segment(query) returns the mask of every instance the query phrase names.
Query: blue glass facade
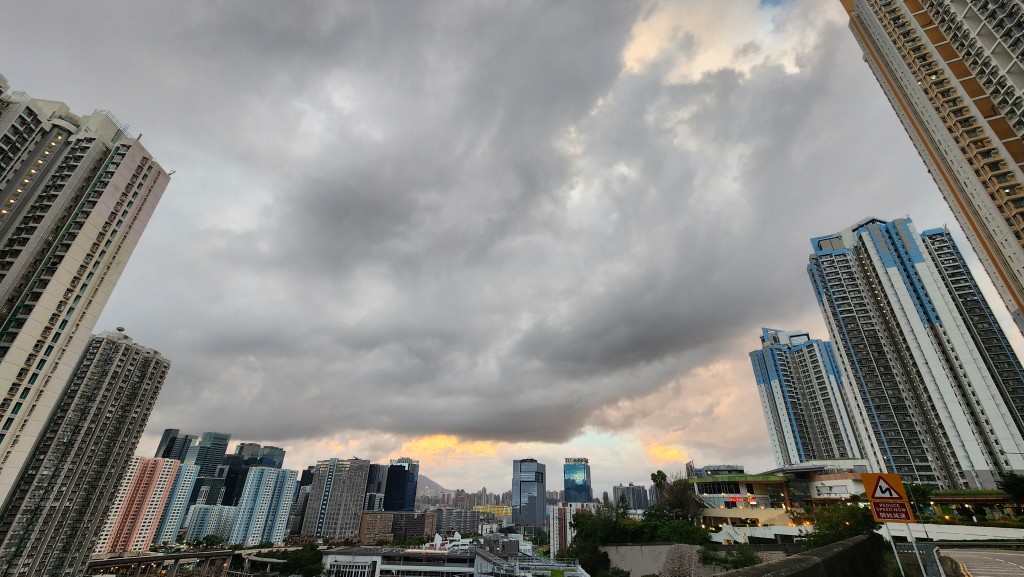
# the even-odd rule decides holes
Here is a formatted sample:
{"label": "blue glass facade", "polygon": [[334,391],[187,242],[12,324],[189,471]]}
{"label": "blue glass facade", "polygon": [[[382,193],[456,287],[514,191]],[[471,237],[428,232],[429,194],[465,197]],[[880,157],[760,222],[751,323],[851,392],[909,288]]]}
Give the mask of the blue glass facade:
{"label": "blue glass facade", "polygon": [[517,526],[545,527],[546,499],[546,466],[533,459],[513,460],[513,482],[512,523]]}
{"label": "blue glass facade", "polygon": [[588,460],[584,458],[567,458],[564,467],[564,503],[589,503],[593,501],[593,495],[590,469]]}

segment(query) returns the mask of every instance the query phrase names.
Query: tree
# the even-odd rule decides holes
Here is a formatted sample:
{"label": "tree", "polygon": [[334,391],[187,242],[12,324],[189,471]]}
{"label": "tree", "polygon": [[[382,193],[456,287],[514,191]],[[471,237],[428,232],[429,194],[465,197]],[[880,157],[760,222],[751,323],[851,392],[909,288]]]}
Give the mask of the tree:
{"label": "tree", "polygon": [[1024,504],[1024,475],[1022,475],[1010,472],[1003,475],[996,484],[998,488],[1009,495],[1012,502],[1018,504]]}
{"label": "tree", "polygon": [[213,534],[205,535],[200,542],[201,546],[209,548],[220,546],[226,542],[225,538],[219,535]]}
{"label": "tree", "polygon": [[680,475],[675,475],[670,480],[665,473],[660,470],[650,476],[660,494],[659,502],[651,506],[645,514],[645,519],[654,520],[672,520],[679,519],[694,522],[698,521],[704,507],[698,502],[692,484]]}
{"label": "tree", "polygon": [[805,536],[804,547],[808,549],[812,549],[847,539],[859,535],[872,533],[882,525],[875,522],[869,509],[857,505],[841,504],[819,506],[810,512],[809,517],[813,524],[811,531]]}
{"label": "tree", "polygon": [[908,494],[908,498],[912,503],[917,516],[921,515],[925,507],[930,501],[932,490],[929,486],[913,483],[905,483],[904,486]]}

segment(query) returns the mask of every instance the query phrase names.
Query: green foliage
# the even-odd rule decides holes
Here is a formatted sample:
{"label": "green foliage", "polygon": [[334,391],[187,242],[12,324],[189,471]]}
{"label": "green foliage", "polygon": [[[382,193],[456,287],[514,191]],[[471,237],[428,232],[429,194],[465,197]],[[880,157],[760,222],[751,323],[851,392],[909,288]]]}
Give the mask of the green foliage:
{"label": "green foliage", "polygon": [[317,577],[325,570],[322,563],[323,555],[314,543],[307,543],[300,549],[292,551],[276,551],[264,553],[262,556],[279,559],[283,559],[287,562],[274,569],[283,575],[300,575],[304,577]]}
{"label": "green foliage", "polygon": [[704,544],[710,541],[708,534],[682,515],[674,519],[670,513],[659,511],[653,513],[649,510],[643,520],[629,518],[621,503],[613,503],[609,500],[597,506],[595,512],[585,511],[577,512],[571,521],[576,533],[569,550],[558,552],[558,557],[573,557],[579,560],[584,569],[594,577],[605,572],[613,572],[607,555],[599,550],[599,546],[614,543],[640,543],[663,542],[695,544]]}
{"label": "green foliage", "polygon": [[715,565],[729,569],[737,569],[756,565],[762,562],[759,556],[750,547],[738,547],[732,550],[719,553],[716,547],[710,545],[706,545],[700,548],[699,557],[700,562],[705,565]]}
{"label": "green foliage", "polygon": [[203,547],[211,548],[223,545],[227,541],[224,537],[215,534],[210,534],[203,537],[199,544]]}
{"label": "green foliage", "polygon": [[997,487],[1008,495],[1013,502],[1019,504],[1024,503],[1024,475],[1017,474],[1011,472],[1003,475],[1001,479],[997,482]]}
{"label": "green foliage", "polygon": [[929,504],[933,489],[924,485],[913,483],[905,483],[904,486],[908,494],[908,497],[915,511],[915,515],[918,515],[926,509]]}
{"label": "green foliage", "polygon": [[677,476],[669,479],[665,473],[659,470],[650,477],[661,494],[659,502],[651,506],[645,513],[645,520],[665,520],[680,519],[687,520],[694,524],[699,520],[703,507],[696,499],[693,486],[685,478]]}
{"label": "green foliage", "polygon": [[615,567],[602,571],[594,577],[630,577],[631,572],[630,571]]}
{"label": "green foliage", "polygon": [[870,533],[879,528],[880,524],[875,522],[868,508],[846,504],[836,504],[817,507],[809,513],[809,517],[814,525],[813,529],[805,536],[804,545],[805,549],[813,549],[856,536]]}

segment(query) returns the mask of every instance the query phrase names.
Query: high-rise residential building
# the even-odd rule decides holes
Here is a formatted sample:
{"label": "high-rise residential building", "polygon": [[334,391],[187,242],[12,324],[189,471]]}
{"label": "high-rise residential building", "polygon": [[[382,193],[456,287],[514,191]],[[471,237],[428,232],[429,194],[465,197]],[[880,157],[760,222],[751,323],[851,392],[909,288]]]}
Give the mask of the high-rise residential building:
{"label": "high-rise residential building", "polygon": [[185,529],[185,543],[194,543],[209,535],[216,535],[227,540],[230,536],[238,511],[238,507],[218,505],[192,505],[189,509],[184,523]]}
{"label": "high-rise residential building", "polygon": [[91,339],[43,428],[44,434],[36,443],[0,514],[0,575],[75,576],[83,573],[108,510],[136,448],[170,365],[158,352],[138,345],[122,332],[106,332]]}
{"label": "high-rise residential building", "polygon": [[545,527],[546,499],[546,466],[534,459],[513,460],[512,511],[512,523],[517,526],[541,528]]}
{"label": "high-rise residential building", "polygon": [[190,496],[198,475],[198,466],[182,464],[178,470],[155,536],[153,542],[157,544],[175,544],[188,510]]}
{"label": "high-rise residential building", "polygon": [[152,544],[181,464],[178,460],[168,459],[133,457],[132,474],[125,476],[121,484],[127,489],[120,492],[111,508],[96,544],[95,553],[100,554],[115,552],[146,552]]}
{"label": "high-rise residential building", "polygon": [[78,357],[86,348],[94,326],[170,179],[137,138],[133,138],[109,113],[98,111],[86,116],[75,115],[61,102],[30,98],[23,93],[9,93],[7,81],[0,76],[0,380],[9,388],[0,400],[0,504],[8,500],[35,447],[72,374]]}
{"label": "high-rise residential building", "polygon": [[200,477],[216,477],[218,468],[223,462],[231,435],[226,433],[210,432],[204,432],[197,443],[188,447],[184,460],[186,464],[199,465]]}
{"label": "high-rise residential building", "polygon": [[900,474],[905,481],[946,488],[993,488],[998,477],[1009,471],[1024,471],[1024,449],[1019,416],[1024,413],[1024,372],[947,230],[934,228],[919,235],[909,218],[887,222],[870,218],[837,233],[812,239],[813,252],[807,269],[842,369],[847,407],[862,454],[875,470]]}
{"label": "high-rise residential building", "polygon": [[234,523],[228,540],[229,544],[238,544],[249,546],[267,542],[282,543],[287,533],[287,526],[294,493],[294,486],[298,477],[298,471],[262,466],[257,466],[250,469],[240,498]]}
{"label": "high-rise residential building", "polygon": [[850,16],[850,26],[871,68],[955,216],[1020,329],[1024,330],[1024,190],[1024,35],[1021,17],[1024,6],[1019,0],[841,0]]}
{"label": "high-rise residential building", "polygon": [[812,460],[859,458],[860,453],[842,394],[843,381],[830,344],[825,341],[810,338],[807,332],[763,328],[761,339],[761,348],[749,353],[777,465],[782,467]]}
{"label": "high-rise residential building", "polygon": [[631,482],[629,485],[618,485],[613,487],[613,499],[615,503],[619,502],[621,498],[625,499],[628,509],[633,510],[646,510],[649,506],[649,498],[646,486],[633,485]]}
{"label": "high-rise residential building", "polygon": [[197,437],[193,435],[183,434],[177,429],[165,429],[162,436],[154,457],[159,458],[168,458],[183,461],[189,448],[196,442]]}
{"label": "high-rise residential building", "polygon": [[549,534],[552,557],[559,556],[566,553],[571,545],[575,536],[575,528],[573,524],[573,519],[578,512],[585,511],[593,512],[596,508],[596,503],[590,502],[567,502],[560,505],[548,507]]}
{"label": "high-rise residential building", "polygon": [[341,459],[333,458],[318,462],[314,473],[303,522],[302,535],[339,540],[357,538],[370,463],[361,459]]}
{"label": "high-rise residential building", "polygon": [[588,458],[566,458],[563,468],[564,478],[564,490],[563,499],[565,503],[589,503],[593,501],[593,494],[590,468]]}
{"label": "high-rise residential building", "polygon": [[418,480],[419,462],[413,459],[403,457],[398,459],[391,460],[387,475],[382,508],[386,511],[414,511]]}

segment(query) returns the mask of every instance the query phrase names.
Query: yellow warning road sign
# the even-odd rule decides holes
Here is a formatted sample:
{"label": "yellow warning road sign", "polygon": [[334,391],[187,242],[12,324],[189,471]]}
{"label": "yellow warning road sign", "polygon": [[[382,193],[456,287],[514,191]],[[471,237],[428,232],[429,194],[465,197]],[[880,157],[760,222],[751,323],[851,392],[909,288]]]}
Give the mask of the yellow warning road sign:
{"label": "yellow warning road sign", "polygon": [[862,479],[875,521],[880,523],[893,522],[911,523],[915,522],[912,513],[907,492],[898,474],[861,474]]}

